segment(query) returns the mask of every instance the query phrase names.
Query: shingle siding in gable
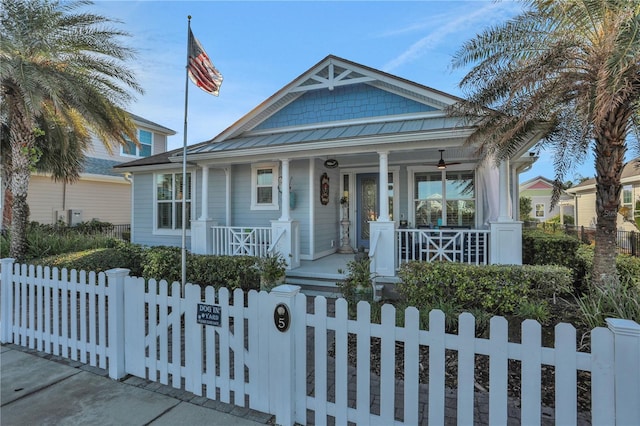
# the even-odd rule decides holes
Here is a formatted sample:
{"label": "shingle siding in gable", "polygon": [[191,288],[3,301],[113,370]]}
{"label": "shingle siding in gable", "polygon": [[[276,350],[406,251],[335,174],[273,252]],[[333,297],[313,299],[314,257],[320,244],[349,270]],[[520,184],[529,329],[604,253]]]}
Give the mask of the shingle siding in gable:
{"label": "shingle siding in gable", "polygon": [[254,129],[261,130],[283,127],[361,118],[411,113],[435,111],[435,108],[365,84],[357,84],[352,86],[337,87],[333,90],[316,90],[308,92],[273,115]]}

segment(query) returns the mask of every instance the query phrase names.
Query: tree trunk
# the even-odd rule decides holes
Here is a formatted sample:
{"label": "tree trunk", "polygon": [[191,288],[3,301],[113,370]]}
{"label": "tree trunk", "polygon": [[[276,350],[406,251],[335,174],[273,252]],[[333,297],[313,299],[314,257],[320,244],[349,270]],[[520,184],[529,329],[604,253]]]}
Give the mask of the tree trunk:
{"label": "tree trunk", "polygon": [[596,209],[597,219],[595,241],[595,251],[592,276],[594,284],[599,286],[620,284],[616,268],[617,244],[617,216],[620,205],[621,186],[621,176],[624,163],[626,130],[629,116],[627,108],[622,105],[610,112],[606,120],[602,122],[596,131],[595,146],[596,156],[595,160],[596,176]]}
{"label": "tree trunk", "polygon": [[31,171],[31,156],[35,145],[34,122],[21,100],[14,94],[9,96],[9,117],[11,125],[9,136],[12,160],[12,168],[10,188],[13,196],[10,256],[18,261],[23,261],[27,250],[27,241],[26,234],[28,219],[27,195]]}

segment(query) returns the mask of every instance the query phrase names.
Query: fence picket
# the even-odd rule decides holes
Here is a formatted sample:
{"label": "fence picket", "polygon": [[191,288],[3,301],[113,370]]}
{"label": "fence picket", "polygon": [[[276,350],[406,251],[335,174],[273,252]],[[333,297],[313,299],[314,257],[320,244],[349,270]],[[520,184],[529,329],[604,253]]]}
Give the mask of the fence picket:
{"label": "fence picket", "polygon": [[245,363],[244,354],[245,328],[243,310],[244,312],[244,293],[242,289],[236,288],[233,293],[233,305],[230,309],[234,319],[234,325],[231,342],[231,349],[233,353],[234,361],[234,379],[231,384],[235,399],[234,403],[237,405],[244,405],[245,385],[245,378],[244,369]]}
{"label": "fence picket", "polygon": [[388,304],[382,306],[381,316],[380,339],[381,337],[380,362],[381,366],[380,379],[380,421],[384,424],[391,424],[394,422],[395,408],[395,351],[396,339],[395,335],[396,325],[396,321],[395,306]]}
{"label": "fence picket", "polygon": [[35,271],[34,289],[36,296],[35,304],[36,306],[34,314],[36,316],[34,324],[35,332],[35,337],[37,341],[37,351],[44,351],[44,317],[43,313],[44,309],[43,300],[44,302],[43,273],[42,266],[38,265]]}
{"label": "fence picket", "polygon": [[51,312],[53,323],[53,328],[54,334],[52,340],[53,348],[52,353],[57,356],[60,355],[60,337],[62,334],[62,325],[60,321],[62,310],[60,305],[61,301],[60,300],[61,291],[59,276],[60,271],[55,266],[51,272],[51,284],[53,295],[53,304]]}
{"label": "fence picket", "polygon": [[201,299],[199,285],[187,284],[185,287],[185,365],[189,366],[186,376],[187,389],[197,395],[202,397],[202,332],[203,326],[196,323],[196,312],[197,304]]}
{"label": "fence picket", "polygon": [[541,390],[541,366],[541,326],[536,320],[525,320],[522,324],[521,328],[522,332],[522,360],[521,369],[522,373],[521,396],[521,418],[526,420],[532,424],[540,424]]}
{"label": "fence picket", "polygon": [[168,312],[168,288],[169,284],[165,281],[161,281],[159,286],[158,307],[158,331],[159,355],[158,359],[159,377],[160,384],[168,385],[168,326],[167,322]]}
{"label": "fence picket", "polygon": [[175,388],[181,388],[182,378],[182,344],[183,330],[182,323],[184,315],[181,293],[181,285],[177,282],[173,282],[171,288],[171,296],[169,300],[169,305],[171,309],[171,313],[169,314],[172,334],[172,361],[169,371],[172,377],[172,386]]}
{"label": "fence picket", "polygon": [[87,288],[88,308],[89,312],[88,319],[88,342],[87,342],[90,359],[90,365],[97,366],[97,350],[98,344],[96,336],[97,321],[96,312],[96,299],[97,277],[96,273],[94,271],[90,272]]}
{"label": "fence picket", "polygon": [[556,406],[555,417],[557,424],[574,424],[577,420],[577,390],[576,332],[575,328],[569,324],[558,324],[555,328],[555,374]]}
{"label": "fence picket", "polygon": [[419,316],[419,311],[415,307],[411,307],[405,310],[404,359],[404,415],[403,422],[406,424],[418,424],[419,414],[419,338],[420,331]]}
{"label": "fence picket", "polygon": [[70,295],[69,293],[70,303],[69,308],[71,316],[69,326],[70,326],[69,343],[71,354],[71,360],[78,360],[78,290],[78,271],[72,268],[71,273],[71,281],[69,289]]}
{"label": "fence picket", "polygon": [[[147,330],[145,318],[145,282],[144,278],[129,277],[125,277],[125,284],[126,291],[125,304],[125,315],[127,322],[130,326],[125,327],[125,338],[126,344],[125,348],[126,372],[142,378],[147,378],[146,366],[148,357],[145,354],[146,338]],[[154,354],[149,354],[150,358]],[[104,276],[100,277],[104,280]]]}
{"label": "fence picket", "polygon": [[[214,328],[205,327],[205,340],[206,350],[204,383],[206,386],[206,395],[208,398],[215,399],[216,397],[217,375],[216,372],[216,350],[217,350],[215,342],[216,333]],[[209,304],[215,304],[215,289],[209,285],[205,291],[205,302]]]}
{"label": "fence picket", "polygon": [[61,349],[61,355],[66,358],[70,357],[69,352],[69,314],[70,316],[69,307],[69,289],[70,285],[68,271],[65,267],[61,271],[60,288],[61,286],[61,312],[62,318]]}
{"label": "fence picket", "polygon": [[28,347],[31,349],[35,349],[35,330],[36,326],[35,319],[35,294],[36,290],[35,275],[35,270],[34,265],[29,265],[26,279],[28,292],[27,294],[28,302],[28,322],[25,324],[26,328],[26,334],[28,341]]}
{"label": "fence picket", "polygon": [[428,399],[429,403],[429,424],[444,424],[445,413],[444,412],[444,401],[445,343],[445,314],[439,310],[432,310],[429,315],[429,330],[428,334],[429,350],[429,395]]}
{"label": "fence picket", "polygon": [[[296,421],[301,424],[307,423],[306,413],[308,389],[307,388],[307,378],[311,372],[308,371],[307,356],[308,340],[307,327],[308,321],[306,296],[300,293],[295,296],[295,309],[292,313],[292,320],[296,321],[293,330],[294,336],[293,336],[295,356],[295,362],[296,368],[302,374],[296,374],[294,378],[295,387],[298,391],[296,394],[295,403]],[[259,349],[262,354],[263,347],[266,352],[268,347],[268,332],[275,328],[272,318],[266,318],[270,321],[264,321],[265,336],[261,339]],[[259,293],[264,295],[264,299],[266,302],[269,298],[265,291]],[[271,309],[260,310],[268,315]],[[264,390],[268,388],[268,381],[265,384]],[[268,379],[268,372],[265,372],[265,377]]]}
{"label": "fence picket", "polygon": [[335,423],[339,425],[347,424],[348,392],[348,379],[349,381],[348,368],[348,305],[346,299],[338,299],[335,303],[335,374]]}
{"label": "fence picket", "polygon": [[43,279],[42,284],[44,292],[43,296],[44,310],[43,344],[44,348],[43,350],[47,353],[52,353],[51,342],[53,334],[51,312],[52,290],[50,274],[50,267],[47,266],[42,269]]}
{"label": "fence picket", "polygon": [[87,338],[87,315],[86,296],[87,278],[86,271],[80,271],[77,292],[79,300],[79,333],[80,335],[78,347],[80,351],[80,360],[83,364],[87,362],[87,350],[86,346]]}
{"label": "fence picket", "polygon": [[508,382],[508,325],[507,320],[503,317],[496,316],[490,319],[490,338],[489,373],[489,424],[507,424],[508,415],[507,410],[508,403],[506,390]]}
{"label": "fence picket", "polygon": [[370,404],[370,356],[371,338],[370,305],[363,301],[359,301],[357,307],[357,327],[356,331],[357,337],[357,357],[358,361],[356,406],[357,412],[357,424],[367,424],[371,423]]}
{"label": "fence picket", "polygon": [[219,335],[220,374],[219,378],[220,398],[221,401],[227,403],[231,403],[230,390],[230,370],[229,347],[229,331],[230,327],[229,306],[229,290],[225,288],[220,288],[218,295],[222,313],[221,318],[221,331]]}
{"label": "fence picket", "polygon": [[326,355],[327,351],[327,326],[326,322],[327,310],[326,298],[322,296],[317,296],[314,301],[314,313],[313,317],[314,337],[314,359],[315,379],[314,377],[315,389],[314,400],[315,424],[323,424],[327,423],[327,413],[326,409],[327,401],[327,359]]}
{"label": "fence picket", "polygon": [[475,319],[471,313],[464,313],[459,316],[458,351],[458,369],[457,410],[457,423],[459,426],[473,424],[474,418],[474,386],[475,356]]}
{"label": "fence picket", "polygon": [[154,279],[150,279],[148,282],[148,291],[146,295],[147,305],[147,323],[148,330],[146,338],[146,345],[148,348],[148,357],[147,359],[148,375],[149,380],[155,381],[158,379],[157,372],[157,337],[158,333],[157,328],[157,292],[158,282]]}
{"label": "fence picket", "polygon": [[[107,284],[106,275],[103,271],[98,274],[97,300],[98,320],[97,318],[98,334],[97,342],[98,348],[99,362],[98,366],[103,369],[107,369],[107,327],[106,325],[107,321],[106,292]],[[144,306],[144,300],[139,305]],[[144,336],[141,337],[141,343],[144,340]],[[126,287],[128,292],[130,287]],[[131,328],[130,326],[125,329]]]}
{"label": "fence picket", "polygon": [[592,330],[591,335],[592,358],[591,367],[591,384],[592,424],[595,426],[608,425],[615,416],[615,382],[614,380],[615,374],[613,366],[614,354],[614,346],[613,333],[608,329],[603,327],[599,327]]}

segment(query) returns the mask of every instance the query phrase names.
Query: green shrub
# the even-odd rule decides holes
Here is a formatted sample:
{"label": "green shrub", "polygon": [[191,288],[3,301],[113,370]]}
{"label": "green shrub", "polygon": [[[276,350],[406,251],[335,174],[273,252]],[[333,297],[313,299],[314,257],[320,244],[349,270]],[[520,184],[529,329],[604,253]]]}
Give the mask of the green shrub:
{"label": "green shrub", "polygon": [[[336,283],[341,292],[343,297],[348,301],[350,309],[355,312],[357,302],[361,300],[366,300],[371,301],[373,292],[372,283],[374,276],[370,270],[370,265],[371,261],[369,257],[361,257],[347,263],[347,275],[344,281]],[[338,272],[343,273],[340,269]]]}
{"label": "green shrub", "polygon": [[522,300],[541,298],[549,294],[564,293],[571,289],[571,272],[568,268],[544,266],[518,266],[496,265],[481,266],[439,262],[408,262],[400,267],[399,276],[401,281],[396,288],[408,304],[423,309],[441,305],[445,302],[458,306],[460,310],[480,309],[490,313],[504,315],[516,312]]}
{"label": "green shrub", "polygon": [[156,246],[145,249],[142,255],[143,259],[142,276],[148,279],[153,278],[159,280],[165,279],[169,282],[177,281],[180,282],[182,277],[181,268],[181,248],[170,246]]}
{"label": "green shrub", "polygon": [[[257,266],[258,258],[250,256],[228,256],[196,255],[190,254],[187,258],[187,281],[205,286],[213,286],[217,289],[221,287],[225,287],[231,290],[238,288],[245,290],[260,289],[260,272]],[[180,269],[180,261],[178,261],[178,272]]]}
{"label": "green shrub", "polygon": [[39,259],[33,263],[54,267],[90,271],[100,272],[115,268],[125,268],[130,269],[130,275],[139,276],[142,274],[141,263],[142,265],[142,249],[140,246],[122,242],[116,242],[113,247],[92,249],[62,254],[46,257]]}
{"label": "green shrub", "polygon": [[[640,291],[640,258],[624,254],[618,254],[616,258],[616,267],[621,284],[627,288],[634,287]],[[594,247],[583,245],[576,251],[576,263],[574,268],[579,279],[584,283],[580,290],[587,291],[587,284],[590,280],[593,267]]]}
{"label": "green shrub", "polygon": [[529,265],[558,265],[568,267],[573,267],[576,260],[576,251],[581,246],[581,242],[576,238],[560,233],[546,233],[541,230],[524,230],[522,238],[522,253],[523,263]]}

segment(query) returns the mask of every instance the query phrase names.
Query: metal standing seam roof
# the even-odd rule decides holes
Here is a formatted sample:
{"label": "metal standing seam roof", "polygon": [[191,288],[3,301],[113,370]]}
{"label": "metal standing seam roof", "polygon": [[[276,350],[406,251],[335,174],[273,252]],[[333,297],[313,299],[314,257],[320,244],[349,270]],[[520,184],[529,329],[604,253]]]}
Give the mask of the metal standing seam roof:
{"label": "metal standing seam roof", "polygon": [[188,149],[188,155],[247,149],[290,145],[307,142],[317,142],[349,138],[370,137],[385,135],[408,134],[425,131],[453,129],[457,127],[462,127],[458,118],[452,117],[440,117],[424,118],[375,123],[343,125],[323,128],[299,130],[266,134],[252,135],[250,134],[215,143],[206,144]]}

